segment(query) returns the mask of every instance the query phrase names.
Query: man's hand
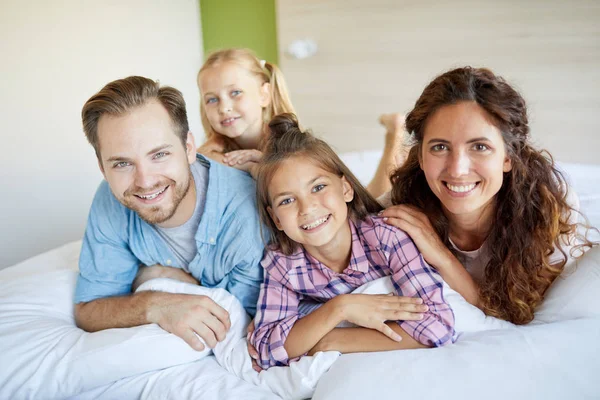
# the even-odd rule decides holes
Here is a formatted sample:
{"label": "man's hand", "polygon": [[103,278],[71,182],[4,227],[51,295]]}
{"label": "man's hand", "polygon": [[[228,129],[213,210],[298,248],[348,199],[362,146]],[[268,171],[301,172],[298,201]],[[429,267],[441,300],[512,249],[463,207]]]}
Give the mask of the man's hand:
{"label": "man's hand", "polygon": [[156,296],[149,305],[148,312],[148,322],[156,323],[167,331],[178,336],[188,343],[192,348],[198,351],[204,350],[205,346],[200,340],[201,337],[209,348],[214,348],[218,341],[222,341],[231,326],[228,312],[208,297],[195,295],[163,293],[154,292]]}

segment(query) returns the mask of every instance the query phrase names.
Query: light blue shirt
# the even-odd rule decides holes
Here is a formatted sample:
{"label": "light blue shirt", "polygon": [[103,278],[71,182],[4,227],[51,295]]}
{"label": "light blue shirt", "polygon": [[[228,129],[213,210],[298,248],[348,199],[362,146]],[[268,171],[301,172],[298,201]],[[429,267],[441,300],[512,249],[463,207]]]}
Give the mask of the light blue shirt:
{"label": "light blue shirt", "polygon": [[[190,273],[207,288],[223,288],[236,296],[251,315],[255,314],[260,284],[263,279],[263,271],[260,265],[264,250],[256,202],[255,183],[247,173],[227,167],[198,155],[196,160],[209,166],[208,185],[204,211],[195,237],[198,253],[189,265]],[[180,268],[176,257],[154,227],[141,219],[138,214],[122,205],[113,195],[107,182],[103,181],[99,186],[91,207],[79,262],[79,274],[75,295],[75,303],[87,302],[100,298],[130,294],[132,284],[141,263],[149,266],[156,264]]]}

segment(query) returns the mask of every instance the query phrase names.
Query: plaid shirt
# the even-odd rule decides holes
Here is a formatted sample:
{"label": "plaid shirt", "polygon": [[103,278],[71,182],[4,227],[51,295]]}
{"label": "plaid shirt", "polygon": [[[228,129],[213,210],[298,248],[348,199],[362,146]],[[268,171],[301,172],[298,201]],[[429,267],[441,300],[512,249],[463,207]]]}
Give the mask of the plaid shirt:
{"label": "plaid shirt", "polygon": [[420,321],[397,321],[400,326],[417,341],[428,346],[441,346],[454,341],[454,315],[449,305],[444,301],[442,280],[438,273],[426,263],[411,238],[403,231],[389,225],[377,218],[368,218],[357,223],[350,221],[352,236],[351,257],[349,265],[342,273],[332,271],[301,248],[294,254],[287,256],[277,251],[268,251],[261,263],[266,272],[260,292],[255,320],[256,328],[250,339],[259,353],[259,364],[264,369],[274,366],[288,365],[290,361],[284,346],[287,337],[295,322],[309,313],[299,303],[309,301],[325,302],[338,295],[350,293],[367,282],[389,275],[398,295],[422,298],[429,310]]}

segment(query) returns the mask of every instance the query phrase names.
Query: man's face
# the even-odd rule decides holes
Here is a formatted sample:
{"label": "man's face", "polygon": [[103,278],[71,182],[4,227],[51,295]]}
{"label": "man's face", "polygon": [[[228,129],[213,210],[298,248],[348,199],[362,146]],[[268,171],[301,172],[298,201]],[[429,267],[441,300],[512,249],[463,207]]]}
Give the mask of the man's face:
{"label": "man's face", "polygon": [[195,205],[195,192],[191,175],[190,164],[196,160],[193,134],[188,133],[185,149],[176,133],[169,115],[166,110],[158,100],[151,100],[144,105],[134,109],[125,115],[117,116],[103,115],[98,122],[98,133],[101,159],[99,163],[102,171],[114,195],[123,205],[139,214],[142,219],[151,224],[156,224],[163,227],[171,227],[183,224],[192,215]]}

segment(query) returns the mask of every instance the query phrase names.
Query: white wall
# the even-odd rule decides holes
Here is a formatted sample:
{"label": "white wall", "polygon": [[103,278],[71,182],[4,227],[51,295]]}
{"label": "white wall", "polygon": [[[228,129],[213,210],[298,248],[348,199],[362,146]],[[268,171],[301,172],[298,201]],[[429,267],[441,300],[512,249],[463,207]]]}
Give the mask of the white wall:
{"label": "white wall", "polygon": [[185,96],[191,128],[197,140],[203,137],[199,114],[199,100],[195,80],[202,58],[200,19],[198,0],[101,0],[25,1],[15,0],[0,0],[0,131],[3,150],[0,163],[0,269],[41,252],[82,237],[90,204],[101,177],[92,147],[86,142],[81,126],[80,112],[85,101],[109,81],[131,75],[144,75],[180,89]]}

